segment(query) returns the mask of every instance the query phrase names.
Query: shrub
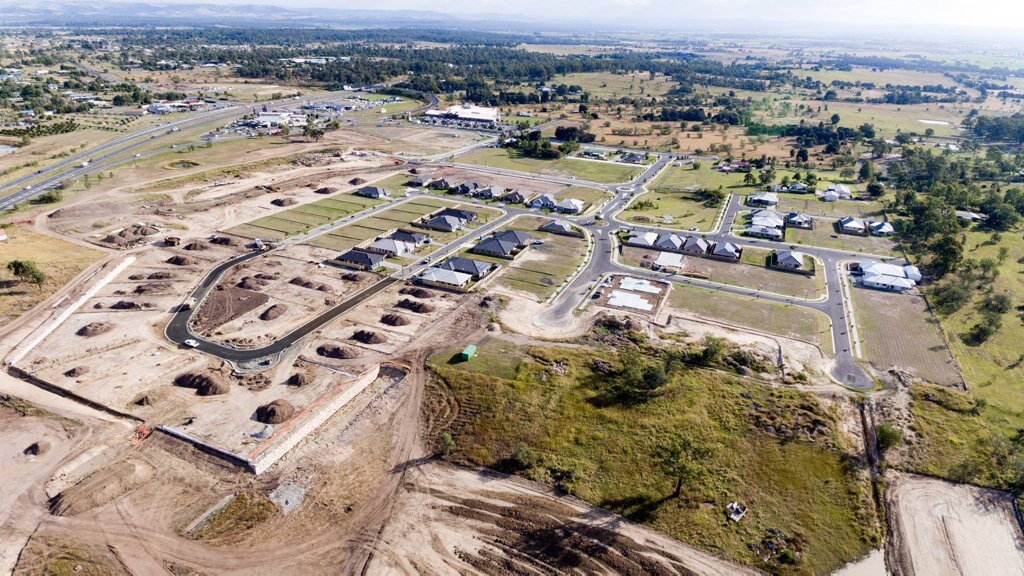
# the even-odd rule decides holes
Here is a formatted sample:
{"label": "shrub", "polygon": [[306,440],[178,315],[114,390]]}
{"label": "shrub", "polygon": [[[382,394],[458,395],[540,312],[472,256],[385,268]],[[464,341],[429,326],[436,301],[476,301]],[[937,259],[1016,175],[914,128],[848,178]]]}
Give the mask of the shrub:
{"label": "shrub", "polygon": [[902,430],[888,423],[882,423],[877,426],[876,431],[876,437],[878,448],[883,452],[901,444],[903,439],[903,435]]}

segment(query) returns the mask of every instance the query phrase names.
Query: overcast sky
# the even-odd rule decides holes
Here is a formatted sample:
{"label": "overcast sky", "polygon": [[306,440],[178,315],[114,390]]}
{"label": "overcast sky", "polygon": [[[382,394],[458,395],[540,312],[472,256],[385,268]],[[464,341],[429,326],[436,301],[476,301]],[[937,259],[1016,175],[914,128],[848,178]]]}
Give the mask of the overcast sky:
{"label": "overcast sky", "polygon": [[[640,20],[653,26],[668,26],[694,20],[739,20],[771,23],[820,22],[848,26],[868,26],[875,25],[920,27],[930,25],[957,27],[968,26],[1024,29],[1024,0],[588,0],[398,0],[348,1],[344,0],[205,0],[209,2],[257,3],[290,6],[322,6],[336,8],[371,9],[414,9],[463,14],[510,14],[522,17],[555,17],[561,20],[577,18],[585,20]],[[176,2],[192,2],[204,0],[172,0]]]}

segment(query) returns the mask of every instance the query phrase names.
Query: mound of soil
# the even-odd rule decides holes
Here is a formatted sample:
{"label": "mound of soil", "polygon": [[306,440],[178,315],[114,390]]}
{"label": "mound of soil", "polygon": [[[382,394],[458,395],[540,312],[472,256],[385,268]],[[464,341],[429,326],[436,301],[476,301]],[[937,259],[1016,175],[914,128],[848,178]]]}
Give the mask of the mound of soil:
{"label": "mound of soil", "polygon": [[154,283],[142,284],[138,285],[133,291],[136,294],[142,295],[143,294],[151,294],[165,292],[171,289],[172,287],[169,283],[154,282]]}
{"label": "mound of soil", "polygon": [[288,402],[282,399],[278,399],[257,408],[255,414],[256,420],[262,423],[269,424],[279,424],[284,422],[293,417],[295,413],[295,408]]}
{"label": "mound of soil", "polygon": [[54,515],[71,516],[80,514],[106,504],[140,487],[152,479],[155,473],[154,468],[146,462],[135,460],[126,460],[102,468],[91,474],[78,483],[55,496],[50,502],[50,510]]}
{"label": "mound of soil", "polygon": [[279,277],[277,274],[258,273],[253,276],[260,280],[267,280],[265,281],[275,280]]}
{"label": "mound of soil", "polygon": [[166,261],[167,263],[178,266],[184,266],[195,265],[196,261],[194,259],[184,256],[178,255],[170,258]]}
{"label": "mound of soil", "polygon": [[110,306],[111,309],[124,310],[140,310],[144,308],[144,306],[138,302],[123,300],[117,302]]}
{"label": "mound of soil", "polygon": [[134,224],[114,233],[110,234],[104,238],[105,242],[114,244],[120,246],[124,246],[138,242],[148,236],[160,233],[159,228],[149,225]]}
{"label": "mound of soil", "polygon": [[343,347],[339,345],[331,343],[327,343],[319,346],[316,350],[317,354],[324,357],[336,359],[349,359],[356,358],[358,354],[349,348]]}
{"label": "mound of soil", "polygon": [[342,279],[348,281],[357,282],[361,280],[362,276],[356,273],[346,273],[341,276]]}
{"label": "mound of soil", "polygon": [[198,242],[192,242],[184,246],[184,250],[193,251],[204,251],[209,249],[209,245],[205,243],[196,241]]}
{"label": "mound of soil", "polygon": [[42,441],[35,442],[23,450],[23,454],[27,456],[38,456],[46,453],[51,447],[49,442],[45,440],[40,440]]}
{"label": "mound of soil", "polygon": [[387,342],[387,340],[382,334],[367,330],[359,330],[352,335],[350,339],[355,340],[364,344],[382,344]]}
{"label": "mound of soil", "polygon": [[151,406],[153,403],[152,399],[148,395],[144,395],[139,398],[132,403],[138,406]]}
{"label": "mound of soil", "polygon": [[323,292],[330,293],[332,292],[331,288],[327,285],[325,284],[321,284],[316,287],[316,290]]}
{"label": "mound of soil", "polygon": [[76,333],[77,335],[85,337],[90,337],[99,335],[108,332],[113,329],[113,325],[106,322],[94,322],[80,328]]}
{"label": "mound of soil", "polygon": [[146,277],[150,280],[162,280],[174,278],[174,274],[170,272],[155,272]]}
{"label": "mound of soil", "polygon": [[289,281],[290,284],[306,288],[330,293],[332,291],[331,287],[325,284],[318,284],[308,279],[301,277],[295,277]]}
{"label": "mound of soil", "polygon": [[334,188],[325,186],[317,189],[314,192],[317,194],[332,194],[338,191]]}
{"label": "mound of soil", "polygon": [[352,185],[360,185],[364,184],[368,181],[364,179],[359,177],[357,177],[350,180],[349,179],[349,184]]}
{"label": "mound of soil", "polygon": [[90,368],[87,366],[77,366],[73,368],[68,370],[63,373],[65,377],[72,378],[76,378],[85,374],[89,372]]}
{"label": "mound of soil", "polygon": [[309,375],[303,372],[298,372],[292,375],[285,381],[286,385],[297,387],[301,387],[309,384],[312,380]]}
{"label": "mound of soil", "polygon": [[237,287],[248,290],[258,290],[267,285],[268,282],[251,276],[246,276],[236,284]]}
{"label": "mound of soil", "polygon": [[238,246],[238,241],[232,238],[226,237],[217,237],[210,240],[211,244],[226,246]]}
{"label": "mound of soil", "polygon": [[412,322],[408,318],[399,314],[389,313],[382,316],[380,320],[381,323],[391,326],[403,326],[408,325]]}
{"label": "mound of soil", "polygon": [[406,287],[401,289],[400,293],[404,295],[408,295],[420,299],[427,299],[433,297],[433,293],[425,289],[416,287]]}
{"label": "mound of soil", "polygon": [[297,204],[297,201],[291,198],[280,198],[274,200],[270,203],[274,205],[274,206],[283,207],[291,206]]}
{"label": "mound of soil", "polygon": [[434,308],[428,304],[407,299],[402,299],[397,305],[397,307],[423,314],[433,312]]}
{"label": "mound of soil", "polygon": [[215,375],[211,374],[184,373],[175,378],[174,383],[176,386],[195,389],[198,396],[210,396],[226,394],[230,391],[230,385],[219,378]]}
{"label": "mound of soil", "polygon": [[259,317],[262,321],[268,321],[276,319],[282,315],[287,310],[287,306],[283,304],[274,304],[263,312]]}
{"label": "mound of soil", "polygon": [[130,276],[129,275],[128,279],[138,281],[136,280],[141,280],[145,279],[145,275],[141,274],[134,274]]}

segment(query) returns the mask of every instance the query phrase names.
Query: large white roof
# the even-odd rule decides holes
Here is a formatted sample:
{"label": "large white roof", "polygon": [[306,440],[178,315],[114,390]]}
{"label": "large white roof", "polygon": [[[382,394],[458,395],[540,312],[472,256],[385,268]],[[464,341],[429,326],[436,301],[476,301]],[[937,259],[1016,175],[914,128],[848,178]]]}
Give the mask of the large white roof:
{"label": "large white roof", "polygon": [[427,115],[434,116],[451,116],[459,119],[477,121],[497,122],[500,117],[498,109],[466,104],[454,106],[441,110],[432,110],[427,112]]}

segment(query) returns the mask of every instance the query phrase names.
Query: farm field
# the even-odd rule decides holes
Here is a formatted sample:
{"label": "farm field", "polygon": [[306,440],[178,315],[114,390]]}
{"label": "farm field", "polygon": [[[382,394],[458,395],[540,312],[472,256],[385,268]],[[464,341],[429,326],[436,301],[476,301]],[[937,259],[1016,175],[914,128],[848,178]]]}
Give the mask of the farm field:
{"label": "farm field", "polygon": [[900,294],[855,287],[851,289],[853,297],[855,318],[863,354],[877,371],[882,372],[895,368],[935,384],[947,386],[960,386],[959,373],[940,331],[921,296],[916,294]]}
{"label": "farm field", "polygon": [[596,162],[567,158],[555,160],[543,160],[519,156],[515,151],[502,148],[484,148],[457,159],[462,163],[473,164],[495,168],[563,177],[575,177],[584,180],[601,183],[617,183],[632,180],[640,172],[640,168],[608,162]]}
{"label": "farm field", "polygon": [[[0,244],[0,325],[12,320],[51,295],[89,266],[100,259],[104,253],[33,231],[23,226],[16,225],[5,228],[8,240]],[[48,278],[40,288],[16,280],[6,268],[8,262],[19,259],[33,261]]]}
{"label": "farm field", "polygon": [[[461,464],[509,469],[528,478],[559,486],[574,495],[694,545],[755,566],[762,566],[753,548],[769,526],[803,542],[798,568],[809,573],[827,573],[866,553],[878,536],[872,532],[873,514],[866,488],[851,474],[833,418],[809,396],[790,390],[773,390],[717,373],[685,369],[672,375],[664,392],[649,401],[628,406],[602,402],[600,384],[609,377],[592,371],[597,358],[618,367],[614,353],[606,349],[577,350],[554,347],[514,347],[488,339],[478,346],[483,358],[502,357],[493,367],[485,362],[450,363],[458,347],[440,353],[429,360],[438,384],[428,387],[428,402],[443,401],[460,407],[459,416],[443,430],[455,441],[448,459]],[[672,496],[674,481],[658,464],[661,447],[673,437],[700,429],[702,440],[715,446],[705,463],[706,476],[677,499]],[[790,440],[758,430],[756,422],[763,418],[799,428],[812,413],[828,422],[828,432],[816,441]],[[743,523],[726,522],[722,513],[729,501],[753,503]]]}
{"label": "farm field", "polygon": [[787,227],[785,233],[785,243],[790,244],[805,245],[843,250],[890,257],[897,257],[902,255],[898,248],[898,244],[892,237],[866,236],[860,236],[841,233],[837,231],[837,220],[814,218],[814,229],[808,230],[791,227]]}
{"label": "farm field", "polygon": [[788,305],[691,286],[675,284],[670,297],[670,305],[674,308],[706,318],[753,329],[789,338],[808,341],[819,346],[825,354],[834,354],[829,319],[823,314],[803,307]]}

